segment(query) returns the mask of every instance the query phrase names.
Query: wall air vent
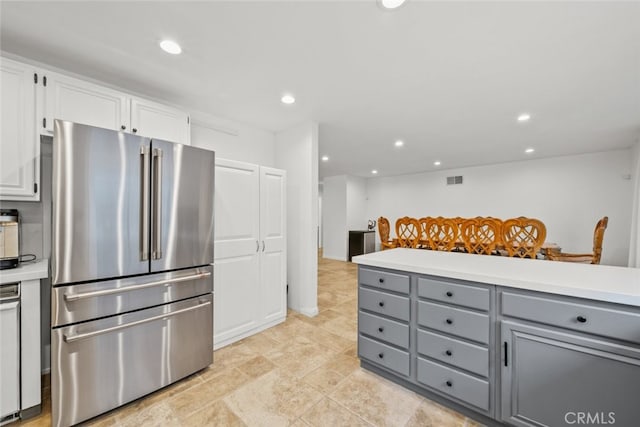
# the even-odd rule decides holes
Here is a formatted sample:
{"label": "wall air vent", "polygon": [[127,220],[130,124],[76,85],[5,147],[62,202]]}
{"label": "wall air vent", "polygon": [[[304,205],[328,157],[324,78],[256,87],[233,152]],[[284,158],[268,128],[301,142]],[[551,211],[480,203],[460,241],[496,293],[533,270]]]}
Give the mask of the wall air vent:
{"label": "wall air vent", "polygon": [[463,176],[449,176],[451,177],[447,177],[447,185],[454,185],[463,184]]}

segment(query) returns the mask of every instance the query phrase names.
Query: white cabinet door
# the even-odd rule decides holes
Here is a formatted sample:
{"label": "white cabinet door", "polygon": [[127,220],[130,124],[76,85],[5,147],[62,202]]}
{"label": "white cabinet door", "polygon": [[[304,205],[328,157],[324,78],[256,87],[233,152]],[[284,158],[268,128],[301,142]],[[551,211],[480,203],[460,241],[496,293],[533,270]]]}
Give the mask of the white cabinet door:
{"label": "white cabinet door", "polygon": [[129,125],[129,105],[127,95],[123,93],[91,83],[55,73],[46,73],[47,80],[45,100],[46,130],[53,132],[53,119],[60,119],[113,130],[127,130]]}
{"label": "white cabinet door", "polygon": [[234,338],[257,327],[259,320],[259,303],[260,293],[259,278],[259,166],[220,159],[216,159],[215,184],[215,239],[214,256],[215,260],[214,275],[214,344],[216,348],[229,343]]}
{"label": "white cabinet door", "polygon": [[148,137],[189,145],[190,143],[190,124],[189,116],[186,112],[153,102],[141,99],[133,98],[131,101],[131,132]]}
{"label": "white cabinet door", "polygon": [[287,308],[286,281],[287,275],[286,266],[286,192],[285,171],[260,166],[260,223],[261,245],[260,275],[262,296],[261,301],[261,312],[263,321],[268,323],[285,317]]}
{"label": "white cabinet door", "polygon": [[34,79],[35,69],[27,65],[3,58],[0,62],[0,79],[1,95],[0,118],[0,200],[21,200],[34,201],[39,200],[39,192],[36,187],[39,180],[39,142],[36,136],[36,112],[35,108],[36,86]]}

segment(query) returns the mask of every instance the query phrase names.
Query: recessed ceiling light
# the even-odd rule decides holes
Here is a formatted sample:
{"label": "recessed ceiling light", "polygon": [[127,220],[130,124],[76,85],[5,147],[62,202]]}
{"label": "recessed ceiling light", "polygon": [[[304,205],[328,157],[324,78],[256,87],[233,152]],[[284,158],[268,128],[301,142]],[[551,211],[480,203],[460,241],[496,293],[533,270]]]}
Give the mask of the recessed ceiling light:
{"label": "recessed ceiling light", "polygon": [[326,156],[322,156],[321,160],[325,162],[329,160],[329,157],[325,155]]}
{"label": "recessed ceiling light", "polygon": [[441,162],[439,161],[435,161],[434,164],[436,166],[440,166],[441,164]]}
{"label": "recessed ceiling light", "polygon": [[525,153],[530,154],[534,152],[536,150],[533,148],[527,148],[525,151]]}
{"label": "recessed ceiling light", "polygon": [[405,1],[406,0],[379,0],[382,7],[388,9],[395,9],[402,5]]}
{"label": "recessed ceiling light", "polygon": [[177,43],[171,40],[164,40],[160,42],[160,46],[165,52],[176,55],[181,53],[183,51],[182,50],[181,46]]}
{"label": "recessed ceiling light", "polygon": [[286,94],[282,96],[281,101],[282,103],[287,104],[291,104],[295,103],[295,98],[293,95],[289,94]]}
{"label": "recessed ceiling light", "polygon": [[372,174],[377,174],[378,172],[378,171],[374,169],[374,170],[371,171]]}
{"label": "recessed ceiling light", "polygon": [[531,115],[527,113],[522,113],[524,114],[520,114],[517,118],[518,122],[526,122],[530,120],[531,116]]}
{"label": "recessed ceiling light", "polygon": [[404,144],[405,143],[401,140],[396,140],[394,144],[396,148],[397,147],[402,147]]}

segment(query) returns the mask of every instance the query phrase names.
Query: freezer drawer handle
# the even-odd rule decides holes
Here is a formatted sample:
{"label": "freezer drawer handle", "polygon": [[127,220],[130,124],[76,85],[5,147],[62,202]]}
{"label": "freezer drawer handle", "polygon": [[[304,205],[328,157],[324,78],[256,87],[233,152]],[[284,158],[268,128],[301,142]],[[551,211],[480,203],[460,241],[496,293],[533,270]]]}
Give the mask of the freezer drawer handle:
{"label": "freezer drawer handle", "polygon": [[212,275],[211,272],[205,272],[197,274],[171,279],[167,279],[134,286],[124,287],[90,292],[82,293],[75,293],[69,294],[65,293],[64,296],[65,301],[74,301],[82,299],[108,295],[137,290],[168,284],[181,282],[204,278]]}
{"label": "freezer drawer handle", "polygon": [[87,333],[69,336],[63,333],[63,338],[65,342],[70,343],[84,339],[90,338],[107,333],[109,333],[135,326],[159,320],[164,320],[170,317],[187,312],[202,308],[206,306],[211,305],[211,301],[207,301],[207,302],[188,308],[177,310],[173,312],[155,316],[145,319],[96,331]]}

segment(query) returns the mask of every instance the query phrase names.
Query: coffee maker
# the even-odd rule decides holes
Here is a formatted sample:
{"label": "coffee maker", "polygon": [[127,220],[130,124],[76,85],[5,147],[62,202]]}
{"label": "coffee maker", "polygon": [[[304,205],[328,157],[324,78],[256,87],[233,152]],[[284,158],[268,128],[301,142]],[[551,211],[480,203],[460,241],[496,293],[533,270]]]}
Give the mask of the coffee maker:
{"label": "coffee maker", "polygon": [[20,256],[20,219],[18,210],[14,209],[0,209],[0,270],[4,269],[15,268],[19,266]]}

